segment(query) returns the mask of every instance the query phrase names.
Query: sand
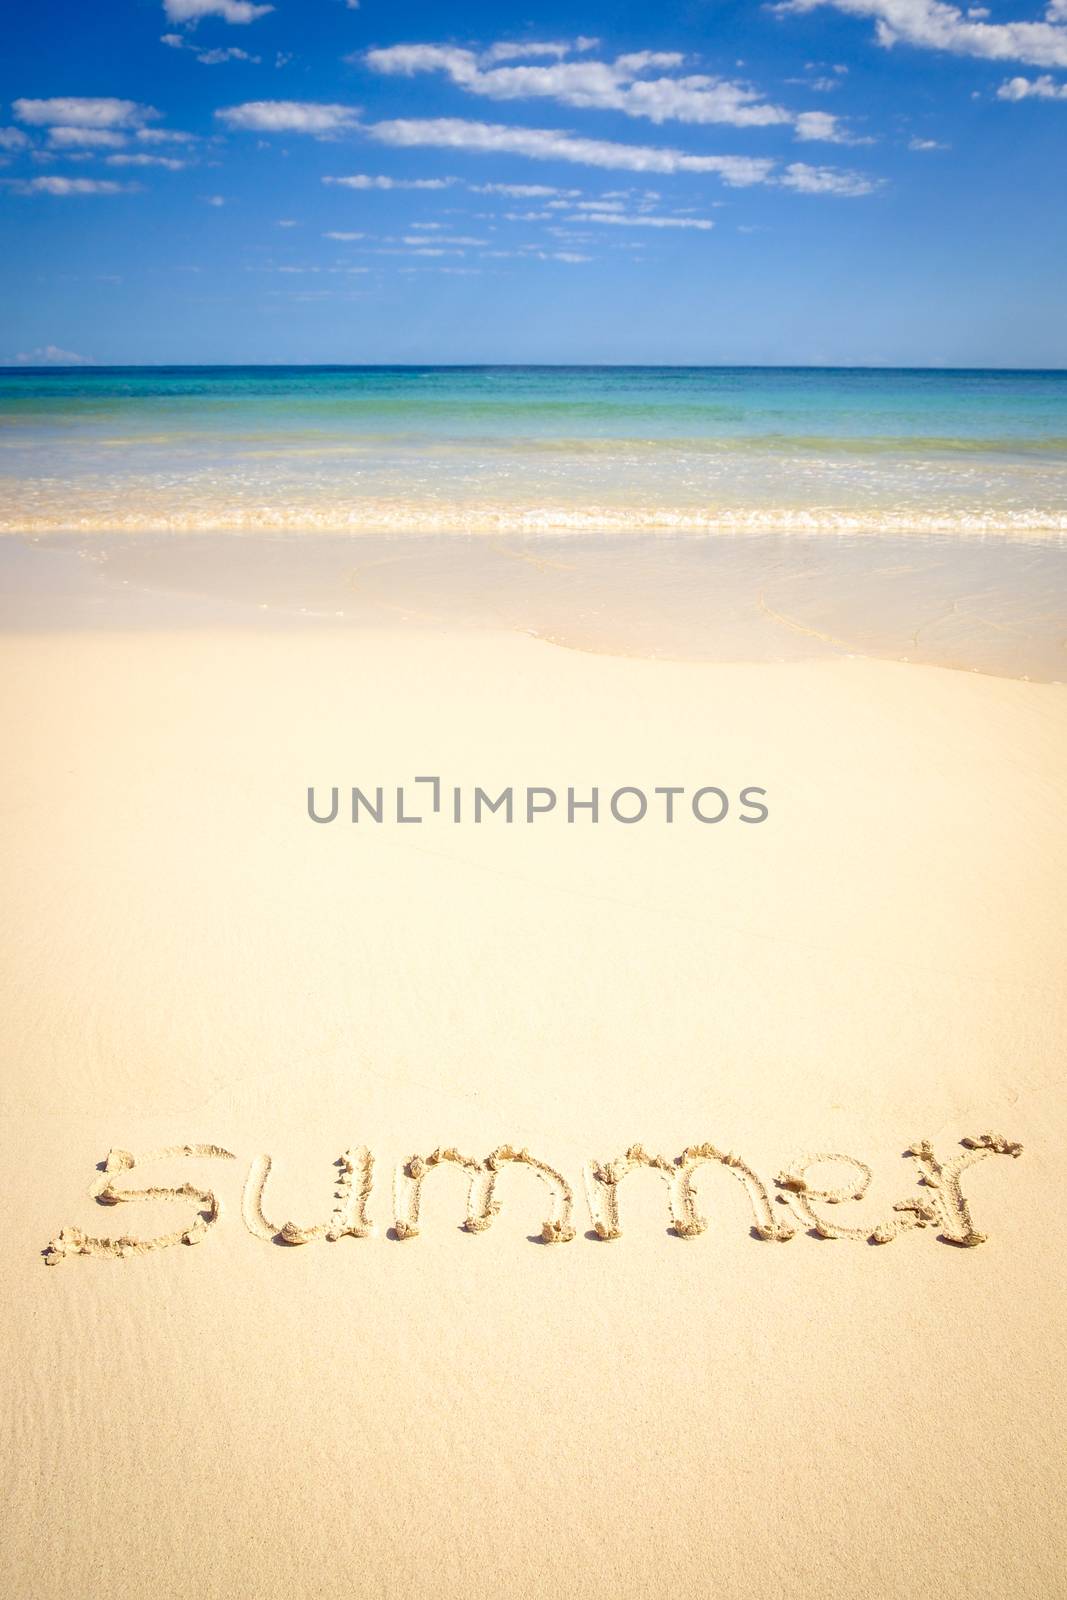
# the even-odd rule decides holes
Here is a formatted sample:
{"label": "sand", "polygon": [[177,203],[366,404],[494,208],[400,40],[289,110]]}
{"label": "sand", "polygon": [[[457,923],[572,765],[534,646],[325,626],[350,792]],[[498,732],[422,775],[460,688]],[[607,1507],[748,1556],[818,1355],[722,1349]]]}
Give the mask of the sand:
{"label": "sand", "polygon": [[[601,657],[506,633],[321,629],[45,630],[0,639],[4,751],[3,1202],[5,1587],[18,1600],[404,1595],[848,1597],[1055,1596],[1063,1586],[1064,1262],[1062,1206],[1067,688],[851,658],[739,666]],[[418,825],[310,821],[306,788],[409,785],[418,774],[458,788],[765,788],[766,823],[575,821],[451,823],[446,806]]]}

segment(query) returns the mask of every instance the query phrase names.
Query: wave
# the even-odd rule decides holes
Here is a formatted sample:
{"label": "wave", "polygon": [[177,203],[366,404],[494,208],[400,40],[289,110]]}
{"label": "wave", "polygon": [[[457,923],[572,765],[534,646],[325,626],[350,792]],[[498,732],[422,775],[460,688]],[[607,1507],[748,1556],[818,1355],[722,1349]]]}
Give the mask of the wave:
{"label": "wave", "polygon": [[995,506],[937,507],[718,506],[558,504],[365,500],[356,503],[340,500],[253,503],[221,499],[183,506],[161,496],[158,502],[134,505],[119,501],[88,509],[84,497],[72,497],[43,509],[21,511],[8,500],[0,512],[0,534],[29,536],[56,533],[272,533],[428,535],[569,534],[621,536],[646,533],[709,535],[749,534],[943,536],[1059,540],[1067,537],[1067,509],[1035,508],[1009,509]]}

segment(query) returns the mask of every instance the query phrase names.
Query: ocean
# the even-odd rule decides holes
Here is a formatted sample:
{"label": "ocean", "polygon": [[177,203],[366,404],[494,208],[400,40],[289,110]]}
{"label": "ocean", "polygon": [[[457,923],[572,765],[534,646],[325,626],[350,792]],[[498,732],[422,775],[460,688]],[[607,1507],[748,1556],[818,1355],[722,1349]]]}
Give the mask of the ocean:
{"label": "ocean", "polygon": [[302,531],[324,533],[736,533],[976,536],[1045,540],[1067,534],[1067,372],[729,368],[385,367],[84,368],[0,370],[0,532]]}

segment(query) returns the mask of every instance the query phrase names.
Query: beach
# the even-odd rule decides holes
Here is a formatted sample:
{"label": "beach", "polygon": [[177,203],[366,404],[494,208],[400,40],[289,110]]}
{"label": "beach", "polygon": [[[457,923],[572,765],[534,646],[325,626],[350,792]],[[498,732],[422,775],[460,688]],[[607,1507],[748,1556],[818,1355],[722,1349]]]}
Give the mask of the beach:
{"label": "beach", "polygon": [[2,1045],[4,1057],[5,1565],[12,1594],[43,1599],[320,1595],[712,1596],[1054,1596],[1062,1579],[1064,1248],[1059,1209],[1067,885],[1063,547],[1052,513],[1061,461],[1050,445],[993,443],[967,470],[1012,489],[970,494],[972,527],[876,529],[883,451],[860,453],[849,531],[777,524],[814,509],[777,499],[759,530],[533,528],[547,497],[482,477],[483,498],[522,511],[522,527],[421,528],[417,492],[399,528],[240,526],[222,474],[213,527],[192,527],[188,479],[172,526],[148,527],[143,476],[126,446],[94,526],[73,521],[79,474],[36,473],[50,419],[20,453],[2,563],[0,735],[6,748]]}
{"label": "beach", "polygon": [[[912,1595],[917,1577],[946,1595],[1053,1594],[1062,1560],[1062,1243],[1056,1190],[1063,1133],[1064,688],[861,660],[733,666],[608,658],[509,635],[189,630],[37,633],[4,641],[4,742],[20,756],[8,786],[4,1280],[13,1442],[5,1463],[8,1580],[21,1595],[202,1595],[499,1590],[535,1595],[707,1593]],[[774,1196],[776,1175],[812,1152],[854,1157],[874,1173],[865,1200],[818,1209],[863,1234],[924,1193],[908,1145],[928,1138],[943,1163],[988,1129],[1024,1146],[1018,1159],[991,1158],[963,1180],[984,1245],[961,1250],[917,1226],[883,1246],[816,1238],[793,1210],[791,1241],[757,1240],[746,1196],[713,1165],[696,1180],[706,1234],[675,1236],[660,1173],[638,1171],[619,1184],[620,1239],[595,1240],[581,1172],[640,1143],[671,1158],[704,1141],[741,1156]],[[457,785],[683,786],[760,784],[771,812],[761,826],[565,821],[459,826],[430,811],[419,826],[311,822],[305,787],[410,783],[418,771]],[[573,1188],[575,1239],[538,1245],[546,1198],[534,1174],[504,1171],[492,1228],[464,1231],[465,1174],[427,1179],[418,1238],[395,1241],[394,1168],[441,1146],[482,1158],[505,1144],[527,1149]],[[63,1226],[108,1237],[156,1235],[196,1216],[189,1200],[99,1206],[88,1194],[110,1149],[142,1153],[187,1143],[219,1145],[236,1159],[171,1156],[119,1176],[133,1186],[192,1183],[217,1195],[221,1211],[201,1242],[117,1260],[71,1254],[47,1271],[41,1254]],[[273,1157],[262,1206],[278,1227],[328,1218],[340,1153],[364,1144],[374,1153],[373,1236],[286,1247],[255,1237],[243,1223],[241,1190],[256,1157]],[[857,1167],[813,1168],[811,1181],[855,1182]]]}

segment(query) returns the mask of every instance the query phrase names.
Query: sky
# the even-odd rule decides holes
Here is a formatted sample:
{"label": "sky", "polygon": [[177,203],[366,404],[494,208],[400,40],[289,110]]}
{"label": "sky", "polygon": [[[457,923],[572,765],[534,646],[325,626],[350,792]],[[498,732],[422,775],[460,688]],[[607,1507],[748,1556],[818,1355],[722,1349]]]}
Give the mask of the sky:
{"label": "sky", "polygon": [[937,0],[658,0],[543,0],[527,9],[463,0],[451,8],[411,0],[126,0],[10,0],[0,72],[0,361],[7,364],[555,362],[1067,367],[1067,0],[960,8]]}

